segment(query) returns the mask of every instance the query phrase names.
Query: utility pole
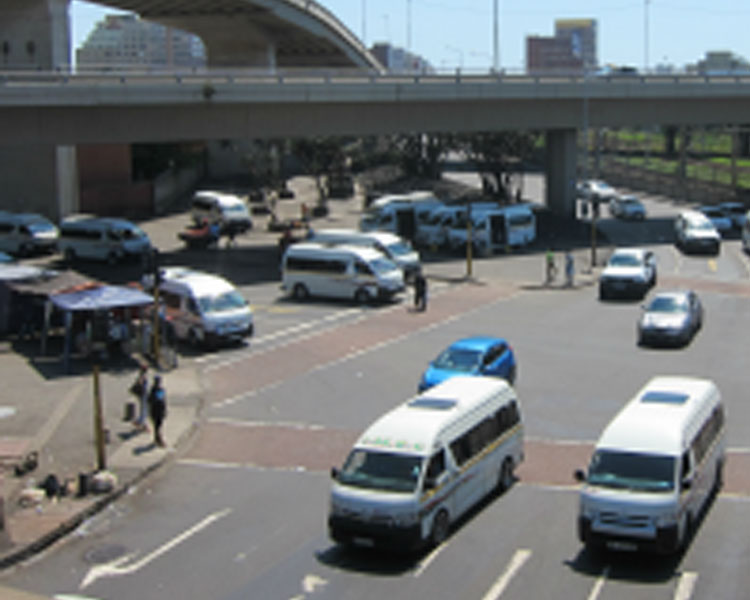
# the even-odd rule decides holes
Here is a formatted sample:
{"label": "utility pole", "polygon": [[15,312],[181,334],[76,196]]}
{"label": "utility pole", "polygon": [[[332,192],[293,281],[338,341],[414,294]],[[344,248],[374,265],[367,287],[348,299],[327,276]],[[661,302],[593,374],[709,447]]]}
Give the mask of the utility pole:
{"label": "utility pole", "polygon": [[493,68],[495,72],[499,72],[500,68],[500,59],[499,36],[499,0],[494,0],[493,13]]}
{"label": "utility pole", "polygon": [[106,469],[105,436],[103,421],[103,413],[100,382],[100,374],[99,359],[98,356],[93,366],[93,391],[94,413],[94,429],[97,460],[97,471],[101,471]]}
{"label": "utility pole", "polygon": [[362,0],[362,14],[361,27],[362,31],[361,38],[362,44],[367,47],[366,37],[367,13],[367,4],[366,0]]}
{"label": "utility pole", "polygon": [[412,0],[407,0],[407,50],[411,52],[412,36],[412,21],[411,14],[412,4]]}
{"label": "utility pole", "polygon": [[649,65],[649,8],[650,0],[644,0],[644,71],[648,73]]}

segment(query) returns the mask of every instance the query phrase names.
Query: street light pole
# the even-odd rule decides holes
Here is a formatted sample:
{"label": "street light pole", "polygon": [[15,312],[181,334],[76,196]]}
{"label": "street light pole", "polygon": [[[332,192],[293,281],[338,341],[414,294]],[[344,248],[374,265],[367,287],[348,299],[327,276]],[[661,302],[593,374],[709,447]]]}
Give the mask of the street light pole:
{"label": "street light pole", "polygon": [[499,0],[494,0],[493,11],[493,67],[495,72],[499,72],[500,66],[499,34],[499,9],[498,4]]}

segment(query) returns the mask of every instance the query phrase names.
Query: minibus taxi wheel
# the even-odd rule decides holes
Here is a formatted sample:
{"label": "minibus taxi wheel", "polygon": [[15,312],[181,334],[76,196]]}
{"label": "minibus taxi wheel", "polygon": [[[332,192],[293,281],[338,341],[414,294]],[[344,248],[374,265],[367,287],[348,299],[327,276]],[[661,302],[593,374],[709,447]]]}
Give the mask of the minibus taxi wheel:
{"label": "minibus taxi wheel", "polygon": [[513,467],[511,457],[505,457],[501,466],[498,481],[498,487],[500,492],[505,492],[512,486],[514,478],[513,475]]}
{"label": "minibus taxi wheel", "polygon": [[366,304],[370,302],[370,295],[365,288],[359,288],[356,292],[354,297],[354,301],[361,305]]}
{"label": "minibus taxi wheel", "polygon": [[433,519],[430,540],[433,546],[438,546],[447,539],[450,527],[450,521],[448,513],[445,509],[441,509]]}
{"label": "minibus taxi wheel", "polygon": [[119,260],[119,256],[114,252],[110,252],[107,257],[107,264],[111,266],[116,266]]}
{"label": "minibus taxi wheel", "polygon": [[305,300],[309,298],[309,290],[303,283],[298,283],[294,285],[292,292],[293,297],[298,300]]}

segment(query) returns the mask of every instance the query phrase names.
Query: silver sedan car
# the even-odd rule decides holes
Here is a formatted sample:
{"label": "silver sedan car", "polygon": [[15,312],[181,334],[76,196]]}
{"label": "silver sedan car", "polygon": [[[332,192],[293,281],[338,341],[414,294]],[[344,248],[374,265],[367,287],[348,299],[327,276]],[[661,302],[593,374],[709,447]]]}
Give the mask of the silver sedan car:
{"label": "silver sedan car", "polygon": [[692,290],[663,292],[655,294],[645,307],[638,323],[638,345],[655,345],[659,344],[678,345],[686,345],[700,328],[703,320],[703,308],[699,298]]}

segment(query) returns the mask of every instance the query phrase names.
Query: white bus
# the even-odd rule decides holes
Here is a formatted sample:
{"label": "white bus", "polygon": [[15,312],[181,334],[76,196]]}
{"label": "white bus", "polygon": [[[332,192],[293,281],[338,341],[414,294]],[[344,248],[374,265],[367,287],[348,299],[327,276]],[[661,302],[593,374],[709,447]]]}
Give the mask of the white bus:
{"label": "white bus", "polygon": [[[482,207],[472,208],[472,243],[478,254],[483,255],[490,255],[499,251],[504,251],[510,247],[516,248],[525,246],[533,242],[536,238],[536,218],[531,206],[527,204],[514,204],[487,209]],[[466,247],[468,237],[467,218],[465,212],[452,222],[448,231],[448,244],[453,251]]]}
{"label": "white bus", "polygon": [[483,376],[456,376],[401,404],[374,422],[359,438],[341,469],[332,469],[333,480],[328,524],[330,537],[338,543],[412,551],[431,544],[438,545],[448,536],[452,524],[493,490],[505,490],[512,486],[514,469],[523,461],[523,428],[517,397],[512,387],[505,381]]}
{"label": "white bus", "polygon": [[296,300],[304,300],[312,296],[332,297],[350,299],[362,304],[375,300],[391,299],[395,295],[405,289],[403,270],[377,250],[369,247],[349,245],[333,246],[310,242],[302,242],[290,245],[282,260],[282,289],[289,292]]}
{"label": "white bus", "polygon": [[674,553],[685,547],[707,501],[720,488],[725,457],[725,415],[719,391],[713,382],[705,379],[661,376],[653,378],[622,408],[605,429],[597,443],[587,473],[576,471],[576,479],[584,483],[580,493],[578,532],[580,540],[594,550],[600,547],[627,550],[653,550],[663,553]]}

